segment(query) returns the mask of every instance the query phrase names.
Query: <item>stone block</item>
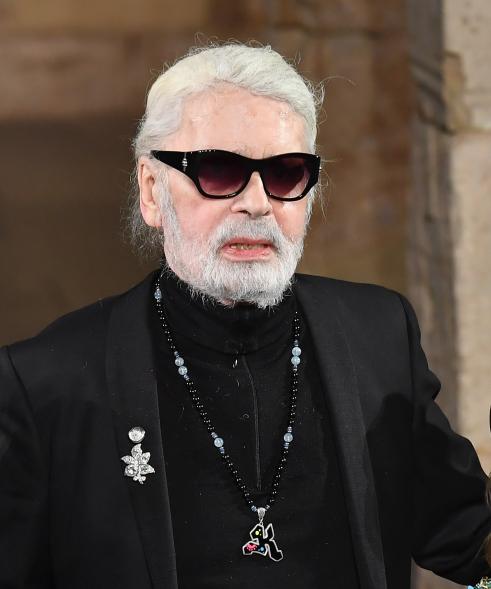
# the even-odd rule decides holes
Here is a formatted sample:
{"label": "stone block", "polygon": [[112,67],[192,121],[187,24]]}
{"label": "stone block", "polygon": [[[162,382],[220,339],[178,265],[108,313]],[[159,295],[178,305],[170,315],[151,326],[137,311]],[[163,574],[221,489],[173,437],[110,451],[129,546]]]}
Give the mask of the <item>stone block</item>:
{"label": "stone block", "polygon": [[411,300],[416,308],[422,330],[422,340],[432,369],[442,382],[442,390],[437,400],[449,417],[454,427],[458,427],[457,374],[458,368],[456,359],[458,346],[457,321],[454,294],[455,274],[454,270],[452,218],[450,205],[449,172],[449,137],[442,130],[425,121],[419,120],[413,126],[413,150],[412,189],[408,207],[409,221],[408,249],[409,290]]}
{"label": "stone block", "polygon": [[464,0],[460,2],[445,0],[430,0],[424,3],[410,2],[410,28],[412,40],[412,68],[419,91],[418,100],[421,112],[426,119],[444,127],[454,134],[459,130],[476,129],[491,130],[491,64],[489,57],[491,50],[491,13],[487,0]]}
{"label": "stone block", "polygon": [[196,41],[192,35],[181,35],[177,37],[156,35],[137,36],[129,35],[105,36],[5,36],[0,39],[0,58],[2,62],[2,77],[4,89],[0,96],[0,120],[27,119],[67,119],[79,116],[128,112],[143,112],[146,91],[152,78],[160,72],[165,62],[172,62]]}
{"label": "stone block", "polygon": [[0,161],[1,186],[0,191],[0,267],[2,271],[2,284],[9,286],[0,290],[0,345],[32,335],[61,314],[126,288],[147,270],[148,266],[142,266],[122,239],[121,209],[126,203],[128,175],[132,167],[129,142],[134,130],[134,116],[89,118],[66,122],[29,122],[0,125],[0,149],[4,156]]}
{"label": "stone block", "polygon": [[272,0],[270,11],[270,21],[272,26],[276,29],[293,29],[298,28],[306,31],[311,28],[314,22],[315,6],[315,2],[309,2],[300,4],[294,0]]}
{"label": "stone block", "polygon": [[444,0],[444,28],[445,38],[444,45],[447,58],[458,62],[461,71],[457,72],[460,82],[459,86],[461,94],[460,98],[453,100],[459,100],[464,104],[468,117],[463,120],[457,120],[458,127],[463,129],[468,128],[474,129],[491,130],[491,61],[489,57],[491,53],[491,6],[487,0],[463,0],[459,2]]}
{"label": "stone block", "polygon": [[440,65],[443,49],[443,8],[442,4],[443,0],[425,0],[425,2],[420,2],[417,0],[410,0],[407,4],[408,28],[411,47],[411,54],[417,57],[418,61],[423,58],[426,63]]}
{"label": "stone block", "polygon": [[209,0],[186,0],[186,8],[173,0],[112,0],[86,0],[82,2],[75,0],[48,0],[41,2],[34,0],[21,0],[17,1],[3,0],[0,31],[6,32],[43,34],[48,33],[78,34],[83,33],[123,33],[164,32],[188,29],[198,30],[207,19],[209,7]]}
{"label": "stone block", "polygon": [[295,28],[299,27],[306,31],[321,31],[333,35],[348,34],[358,31],[369,33],[379,33],[394,30],[403,30],[405,26],[405,9],[403,0],[373,0],[369,2],[365,0],[311,0],[307,2],[298,2],[294,0],[273,0],[271,13],[274,26]]}
{"label": "stone block", "polygon": [[273,48],[292,62],[300,67],[301,71],[306,75],[306,72],[303,66],[303,56],[310,41],[309,34],[299,28],[290,29],[274,28],[269,35],[269,40]]}
{"label": "stone block", "polygon": [[439,127],[445,127],[447,114],[443,94],[443,74],[442,70],[443,50],[442,0],[429,0],[424,2],[408,1],[410,56],[411,54],[411,68],[415,84],[418,113],[421,118],[434,124]]}
{"label": "stone block", "polygon": [[491,267],[490,259],[491,245],[491,170],[490,162],[491,146],[491,133],[462,133],[453,139],[450,171],[452,180],[454,210],[453,219],[455,235],[455,285],[459,338],[459,429],[475,443],[487,471],[491,471],[491,441],[488,429],[489,419],[491,364],[489,360],[491,349]]}

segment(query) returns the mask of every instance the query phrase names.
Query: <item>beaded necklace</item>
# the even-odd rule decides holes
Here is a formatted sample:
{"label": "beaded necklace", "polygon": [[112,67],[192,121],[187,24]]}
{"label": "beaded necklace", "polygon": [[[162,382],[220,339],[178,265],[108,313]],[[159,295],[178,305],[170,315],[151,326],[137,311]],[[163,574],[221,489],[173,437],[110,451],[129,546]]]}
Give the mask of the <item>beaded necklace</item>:
{"label": "beaded necklace", "polygon": [[298,385],[298,368],[300,363],[301,349],[299,345],[300,323],[297,311],[294,312],[293,323],[293,343],[290,360],[292,371],[292,383],[286,431],[282,437],[282,451],[273,478],[271,489],[266,504],[260,507],[256,506],[236,466],[227,452],[223,438],[218,435],[205,408],[183,358],[178,351],[174,343],[164,309],[159,276],[155,285],[154,296],[158,313],[168,345],[174,356],[174,363],[187,388],[193,405],[199,414],[206,429],[225,466],[230,473],[248,508],[258,516],[258,522],[249,532],[250,539],[242,546],[242,553],[247,556],[254,554],[268,557],[274,561],[280,561],[283,557],[283,551],[278,548],[274,536],[274,531],[272,522],[265,526],[263,522],[266,513],[275,502],[282,474],[286,464],[290,446],[293,440],[293,428],[295,420]]}

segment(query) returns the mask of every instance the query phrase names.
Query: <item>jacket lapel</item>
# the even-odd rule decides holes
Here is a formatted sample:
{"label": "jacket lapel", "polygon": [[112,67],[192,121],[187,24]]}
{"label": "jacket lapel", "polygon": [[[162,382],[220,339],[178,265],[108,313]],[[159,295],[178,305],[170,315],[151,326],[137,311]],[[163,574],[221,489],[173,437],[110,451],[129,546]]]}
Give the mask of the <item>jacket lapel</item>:
{"label": "jacket lapel", "polygon": [[355,367],[352,362],[348,338],[342,323],[344,305],[334,292],[333,283],[320,279],[298,276],[296,291],[318,354],[317,358],[322,382],[325,389],[336,441],[346,500],[356,563],[362,589],[386,589],[386,577],[378,514],[378,509],[370,458],[366,438],[365,426],[360,401]]}
{"label": "jacket lapel", "polygon": [[159,415],[157,389],[150,336],[147,326],[148,301],[151,294],[153,274],[127,293],[114,300],[109,320],[106,356],[106,373],[114,419],[120,457],[130,455],[134,443],[128,437],[129,430],[136,426],[142,426],[146,433],[141,443],[142,450],[151,454],[149,464],[155,469],[155,473],[148,474],[145,482],[140,484],[129,477],[123,475],[125,466],[121,461],[121,474],[129,490],[140,532],[150,576],[154,587],[177,588],[176,565],[171,517],[163,454],[161,430]]}

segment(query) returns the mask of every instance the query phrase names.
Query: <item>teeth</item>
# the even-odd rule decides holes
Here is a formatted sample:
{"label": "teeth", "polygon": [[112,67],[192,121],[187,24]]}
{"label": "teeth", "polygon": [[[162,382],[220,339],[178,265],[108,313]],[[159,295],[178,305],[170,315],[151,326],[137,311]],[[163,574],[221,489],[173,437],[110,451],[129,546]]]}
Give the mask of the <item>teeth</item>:
{"label": "teeth", "polygon": [[266,247],[262,244],[231,244],[230,247],[234,249],[243,250],[248,250],[255,249],[259,247]]}

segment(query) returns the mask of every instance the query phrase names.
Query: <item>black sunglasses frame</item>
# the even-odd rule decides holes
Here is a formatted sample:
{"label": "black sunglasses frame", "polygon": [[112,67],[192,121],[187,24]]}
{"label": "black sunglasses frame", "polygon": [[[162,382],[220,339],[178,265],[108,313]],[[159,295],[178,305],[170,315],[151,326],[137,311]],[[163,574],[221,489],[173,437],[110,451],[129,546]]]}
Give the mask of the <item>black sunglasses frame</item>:
{"label": "black sunglasses frame", "polygon": [[[318,181],[321,159],[319,155],[298,152],[282,154],[262,159],[253,159],[236,153],[223,150],[208,149],[187,152],[175,151],[165,151],[151,150],[151,156],[179,171],[187,176],[192,180],[200,194],[210,199],[227,199],[235,197],[245,189],[253,172],[257,171],[260,175],[264,190],[268,197],[276,200],[292,202],[302,199]],[[236,191],[226,195],[213,195],[204,191],[199,182],[199,168],[201,159],[209,153],[221,154],[241,161],[245,171],[244,184]],[[306,167],[310,174],[309,180],[301,194],[295,197],[282,197],[272,194],[267,188],[263,174],[264,167],[273,160],[286,157],[300,157],[304,159]]]}

